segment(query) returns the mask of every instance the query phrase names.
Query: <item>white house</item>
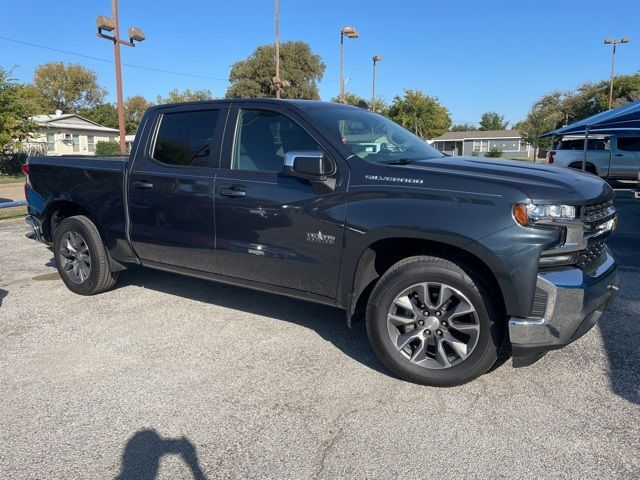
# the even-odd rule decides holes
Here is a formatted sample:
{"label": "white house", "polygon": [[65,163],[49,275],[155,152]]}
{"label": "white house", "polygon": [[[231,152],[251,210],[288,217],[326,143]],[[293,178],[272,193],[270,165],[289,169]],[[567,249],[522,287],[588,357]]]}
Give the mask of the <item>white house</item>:
{"label": "white house", "polygon": [[442,152],[451,155],[475,155],[484,156],[493,148],[500,149],[503,153],[503,157],[510,158],[529,158],[533,155],[533,150],[523,139],[521,134],[516,130],[482,131],[478,130],[475,131],[448,132],[427,142]]}
{"label": "white house", "polygon": [[35,135],[26,145],[28,149],[39,148],[46,151],[46,155],[95,155],[95,144],[100,141],[118,141],[118,130],[100,125],[76,114],[64,114],[57,109],[54,115],[37,115],[31,118],[38,126],[38,130]]}

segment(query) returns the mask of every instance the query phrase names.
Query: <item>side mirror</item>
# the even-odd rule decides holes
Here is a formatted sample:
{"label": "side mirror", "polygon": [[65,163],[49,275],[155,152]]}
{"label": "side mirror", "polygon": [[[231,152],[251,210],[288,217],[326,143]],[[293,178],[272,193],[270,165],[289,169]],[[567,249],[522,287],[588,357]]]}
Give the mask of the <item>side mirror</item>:
{"label": "side mirror", "polygon": [[314,150],[312,151],[294,151],[285,153],[285,159],[284,170],[287,174],[312,181],[325,181],[327,175],[332,174],[332,168],[330,162],[325,156],[323,152]]}

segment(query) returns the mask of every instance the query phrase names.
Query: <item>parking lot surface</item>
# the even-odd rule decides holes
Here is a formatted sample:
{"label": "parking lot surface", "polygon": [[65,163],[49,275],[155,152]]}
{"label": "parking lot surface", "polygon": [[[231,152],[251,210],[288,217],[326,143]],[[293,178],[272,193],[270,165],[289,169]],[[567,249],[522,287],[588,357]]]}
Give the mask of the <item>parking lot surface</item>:
{"label": "parking lot surface", "polygon": [[143,269],[124,272],[116,289],[95,297],[79,297],[67,290],[57,276],[49,249],[24,238],[23,221],[0,224],[0,479],[35,478],[392,478],[640,478],[640,261],[637,242],[640,229],[640,204],[623,191],[617,200],[622,222],[610,243],[622,266],[620,295],[616,305],[591,332],[567,348],[551,353],[530,368],[512,369],[510,360],[470,384],[448,390],[422,387],[392,378],[369,348],[362,320],[349,330],[340,310],[224,285]]}

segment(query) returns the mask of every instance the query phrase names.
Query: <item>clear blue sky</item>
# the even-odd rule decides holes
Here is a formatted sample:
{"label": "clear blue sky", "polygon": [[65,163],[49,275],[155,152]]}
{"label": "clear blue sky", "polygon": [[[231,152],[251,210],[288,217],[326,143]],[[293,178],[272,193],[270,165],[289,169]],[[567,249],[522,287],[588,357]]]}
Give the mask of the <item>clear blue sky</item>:
{"label": "clear blue sky", "polygon": [[[555,89],[572,89],[581,82],[608,79],[612,49],[602,44],[604,37],[628,35],[632,42],[619,48],[617,72],[624,74],[640,71],[640,1],[552,0],[505,1],[451,0],[447,1],[413,0],[281,0],[281,40],[304,40],[321,56],[328,67],[320,86],[321,97],[328,100],[338,92],[339,29],[347,24],[357,27],[361,38],[346,41],[346,76],[354,78],[348,84],[348,90],[368,98],[371,91],[371,56],[378,53],[384,57],[378,68],[378,92],[388,100],[406,88],[416,88],[438,97],[447,106],[455,123],[476,122],[484,111],[495,110],[514,123],[524,117],[533,99]],[[123,62],[216,78],[217,80],[176,76],[124,67],[124,96],[140,94],[152,99],[174,88],[209,89],[217,96],[224,96],[231,64],[248,56],[258,45],[273,42],[273,0],[199,0],[168,1],[119,0],[121,27],[140,25],[148,39],[136,48],[123,48]],[[110,15],[110,0],[2,0],[2,36],[111,60],[112,46],[95,36],[95,15]],[[14,77],[29,82],[37,65],[51,61],[79,62],[96,71],[100,83],[108,89],[110,102],[116,97],[112,64],[17,44],[0,39],[0,66],[14,69]]]}

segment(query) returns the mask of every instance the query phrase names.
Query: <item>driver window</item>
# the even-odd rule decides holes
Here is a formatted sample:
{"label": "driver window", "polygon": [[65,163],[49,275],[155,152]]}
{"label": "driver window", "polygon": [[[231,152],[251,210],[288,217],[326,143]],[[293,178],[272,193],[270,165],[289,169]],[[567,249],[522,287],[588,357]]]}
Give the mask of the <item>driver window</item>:
{"label": "driver window", "polygon": [[315,140],[310,136],[297,124],[292,120],[284,115],[275,112],[264,110],[240,110],[238,118],[233,157],[231,168],[237,170],[277,173],[283,170],[285,154],[290,151],[311,150],[316,150],[320,148]]}

